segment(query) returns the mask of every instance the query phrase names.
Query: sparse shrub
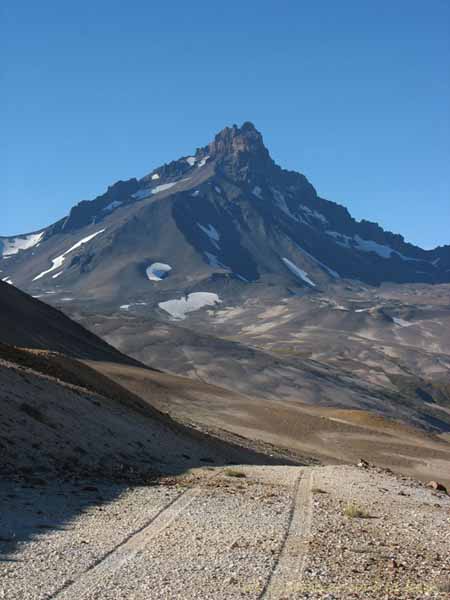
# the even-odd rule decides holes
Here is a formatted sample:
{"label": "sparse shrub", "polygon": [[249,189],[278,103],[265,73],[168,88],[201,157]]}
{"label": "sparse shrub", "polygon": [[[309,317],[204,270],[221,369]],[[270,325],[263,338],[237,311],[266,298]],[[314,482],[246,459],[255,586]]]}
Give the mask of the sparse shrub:
{"label": "sparse shrub", "polygon": [[352,503],[349,503],[346,507],[344,511],[345,516],[349,517],[350,518],[368,518],[369,514],[362,509],[356,505]]}
{"label": "sparse shrub", "polygon": [[246,476],[246,474],[244,472],[229,468],[225,470],[225,475],[229,477],[241,478],[245,478]]}

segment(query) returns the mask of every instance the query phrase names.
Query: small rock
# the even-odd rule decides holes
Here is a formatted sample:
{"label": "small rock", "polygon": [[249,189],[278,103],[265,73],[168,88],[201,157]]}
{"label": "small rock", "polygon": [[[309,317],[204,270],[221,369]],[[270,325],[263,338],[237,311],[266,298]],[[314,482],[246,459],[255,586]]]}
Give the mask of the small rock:
{"label": "small rock", "polygon": [[398,564],[396,560],[392,558],[390,562],[390,566],[392,569],[396,569],[398,568]]}
{"label": "small rock", "polygon": [[436,481],[430,481],[425,485],[428,487],[434,489],[434,490],[443,492],[447,494],[448,493],[446,487],[442,484]]}

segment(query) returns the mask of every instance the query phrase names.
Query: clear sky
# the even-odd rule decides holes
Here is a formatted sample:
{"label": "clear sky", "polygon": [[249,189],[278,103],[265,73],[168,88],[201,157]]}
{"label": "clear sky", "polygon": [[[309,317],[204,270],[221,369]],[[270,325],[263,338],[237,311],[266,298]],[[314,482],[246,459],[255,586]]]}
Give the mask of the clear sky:
{"label": "clear sky", "polygon": [[49,0],[3,0],[0,18],[1,83],[0,204],[0,235],[23,233],[48,225],[63,216],[75,202],[95,197],[116,180],[142,176],[157,165],[189,153],[208,142],[224,126],[251,120],[262,133],[273,158],[282,166],[304,172],[322,196],[346,205],[355,217],[377,221],[384,227],[403,234],[406,239],[427,248],[450,242],[450,2],[446,0],[316,0],[229,0],[223,1],[79,0],[72,2]]}

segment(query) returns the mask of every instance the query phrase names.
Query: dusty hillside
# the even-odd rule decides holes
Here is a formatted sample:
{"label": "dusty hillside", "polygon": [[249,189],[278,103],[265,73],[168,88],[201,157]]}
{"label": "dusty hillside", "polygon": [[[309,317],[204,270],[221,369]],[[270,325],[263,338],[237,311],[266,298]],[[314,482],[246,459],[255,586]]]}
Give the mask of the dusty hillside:
{"label": "dusty hillside", "polygon": [[15,287],[0,281],[0,342],[13,346],[25,347],[56,351],[74,356],[93,359],[111,360],[128,364],[137,364],[134,360],[120,353],[114,348],[56,309],[47,304],[24,293]]}
{"label": "dusty hillside", "polygon": [[450,444],[440,437],[363,410],[354,410],[317,407],[296,402],[269,400],[228,391],[219,387],[168,374],[149,371],[129,366],[98,362],[89,362],[91,366],[159,409],[168,412],[180,421],[200,423],[212,430],[225,430],[249,440],[259,440],[277,447],[288,449],[304,460],[308,457],[327,463],[352,463],[363,457],[381,466],[425,480],[434,477],[450,484]]}
{"label": "dusty hillside", "polygon": [[[2,285],[3,320],[12,322],[6,332],[6,338],[35,348],[27,352],[0,345],[0,355],[5,361],[17,363],[15,369],[30,370],[37,376],[45,376],[49,389],[56,385],[66,402],[74,387],[101,397],[102,406],[133,412],[132,419],[153,419],[172,430],[175,426],[187,433],[180,423],[187,423],[221,438],[228,443],[275,455],[281,447],[283,456],[306,462],[313,460],[325,462],[353,462],[362,456],[378,464],[423,479],[431,477],[448,481],[445,473],[450,462],[450,447],[444,436],[430,435],[416,427],[392,420],[416,415],[413,420],[422,425],[433,414],[433,425],[446,422],[447,414],[421,400],[396,403],[397,397],[387,394],[377,397],[378,388],[371,388],[342,377],[336,379],[334,370],[313,361],[304,363],[308,369],[296,370],[293,363],[272,363],[271,353],[248,349],[265,359],[255,374],[254,367],[243,354],[236,363],[240,368],[235,373],[238,390],[230,390],[202,381],[201,372],[196,372],[196,380],[153,370],[123,355],[54,309],[6,285]],[[161,361],[173,351],[176,358],[184,348],[171,336],[163,342],[165,325],[153,322],[151,353],[161,350]],[[255,386],[264,387],[268,377],[273,379],[278,374],[281,378],[267,397],[245,392]],[[67,447],[80,446],[70,436],[81,436],[84,429],[68,429],[64,435]],[[292,384],[288,397],[282,397],[286,387],[280,372],[288,372]],[[121,451],[132,463],[138,453],[131,452],[127,441]],[[46,343],[51,350],[63,346],[69,355],[39,350]],[[116,318],[102,319],[97,320],[116,330]],[[370,409],[382,410],[387,407],[389,418],[373,414]],[[234,367],[224,358],[221,362],[221,372]],[[149,447],[151,457],[161,456],[162,449]],[[232,342],[218,340],[219,348],[235,347]],[[37,398],[32,391],[23,389],[23,397]],[[178,423],[171,422],[163,413],[170,413]],[[202,351],[206,353],[215,347],[207,344]],[[133,316],[127,321],[135,326],[138,320]],[[308,389],[312,395],[308,404],[302,400],[307,398]],[[301,371],[307,379],[295,380]],[[87,419],[90,413],[86,404],[84,414]],[[105,445],[101,451],[98,456],[106,456]],[[191,452],[182,453],[191,457],[199,455]],[[177,332],[184,329],[176,327],[168,330]],[[142,339],[137,335],[135,342],[140,345]],[[240,381],[244,386],[244,394],[239,389]],[[327,406],[333,399],[338,406]],[[324,402],[325,390],[330,398]],[[73,356],[85,359],[83,364]],[[39,400],[45,404],[45,393]],[[49,322],[59,327],[46,327]],[[12,319],[6,319],[9,310]],[[442,415],[440,422],[435,414]]]}
{"label": "dusty hillside", "polygon": [[228,440],[222,441],[174,421],[157,408],[156,397],[164,396],[164,387],[144,399],[80,361],[76,357],[89,358],[95,363],[100,359],[113,361],[117,365],[136,366],[137,371],[154,372],[119,352],[52,307],[29,297],[12,286],[1,283],[0,289],[0,449],[2,453],[1,474],[17,474],[29,478],[90,474],[105,477],[150,478],[163,472],[180,472],[191,466],[232,462],[272,462],[277,460]]}
{"label": "dusty hillside", "polygon": [[125,353],[148,365],[226,388],[241,394],[268,399],[343,409],[363,409],[436,433],[450,431],[450,389],[448,385],[450,369],[450,327],[449,286],[384,286],[380,288],[364,287],[354,282],[300,296],[288,295],[281,301],[269,295],[263,287],[249,299],[242,298],[202,312],[189,314],[184,320],[168,319],[146,306],[136,306],[103,314],[66,306],[65,310],[95,333]]}
{"label": "dusty hillside", "polygon": [[3,476],[20,474],[27,479],[86,475],[127,479],[149,479],[162,473],[181,472],[190,467],[205,464],[222,464],[232,462],[270,463],[279,460],[232,443],[213,438],[175,422],[132,393],[78,361],[57,355],[10,349],[3,344],[0,348],[0,409],[1,413],[0,432],[2,459],[0,470]]}

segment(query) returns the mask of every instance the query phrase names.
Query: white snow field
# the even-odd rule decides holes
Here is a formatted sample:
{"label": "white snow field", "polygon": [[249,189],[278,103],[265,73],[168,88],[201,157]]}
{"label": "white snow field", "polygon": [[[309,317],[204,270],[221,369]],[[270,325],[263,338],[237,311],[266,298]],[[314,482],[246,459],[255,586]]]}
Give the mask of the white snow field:
{"label": "white snow field", "polygon": [[176,319],[185,319],[187,313],[196,311],[206,306],[213,306],[221,302],[221,301],[218,295],[214,293],[204,292],[193,292],[187,296],[159,303],[158,306],[166,312]]}
{"label": "white snow field", "polygon": [[324,233],[334,238],[336,243],[341,246],[349,248],[355,248],[360,251],[365,252],[373,252],[382,258],[389,259],[396,256],[406,261],[419,262],[430,262],[430,261],[409,257],[402,254],[398,251],[386,245],[381,244],[372,240],[366,240],[362,238],[357,234],[353,237],[333,231],[328,230]]}
{"label": "white snow field", "polygon": [[106,229],[102,229],[82,239],[66,251],[61,255],[52,260],[52,267],[42,272],[38,275],[31,281],[35,281],[56,270],[62,267],[66,256],[73,251],[79,248],[93,239],[98,235],[104,232]]}
{"label": "white snow field", "polygon": [[298,267],[292,262],[288,259],[286,258],[282,258],[283,261],[289,270],[295,275],[301,279],[305,282],[314,287],[317,285],[309,278],[308,273]]}
{"label": "white snow field", "polygon": [[147,278],[151,281],[161,281],[168,276],[169,272],[173,269],[170,265],[164,263],[156,262],[150,265],[146,270]]}
{"label": "white snow field", "polygon": [[19,251],[28,249],[34,246],[40,242],[45,232],[40,233],[30,234],[29,235],[12,237],[13,238],[0,238],[0,256],[11,256],[18,253]]}

